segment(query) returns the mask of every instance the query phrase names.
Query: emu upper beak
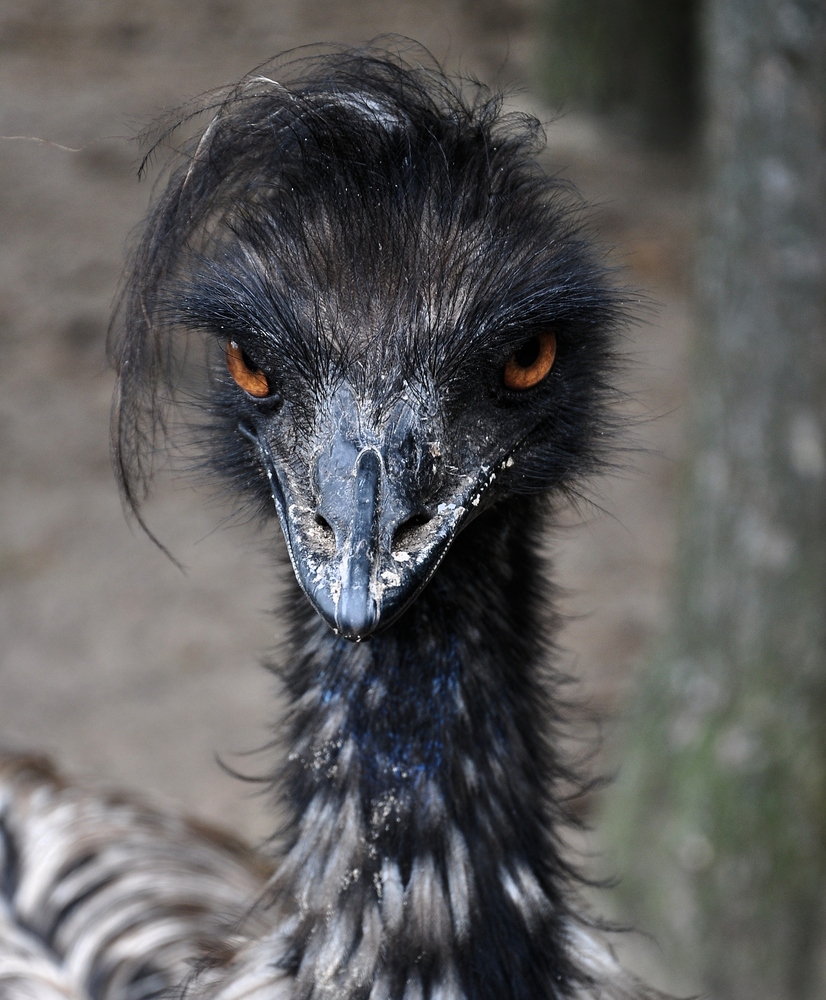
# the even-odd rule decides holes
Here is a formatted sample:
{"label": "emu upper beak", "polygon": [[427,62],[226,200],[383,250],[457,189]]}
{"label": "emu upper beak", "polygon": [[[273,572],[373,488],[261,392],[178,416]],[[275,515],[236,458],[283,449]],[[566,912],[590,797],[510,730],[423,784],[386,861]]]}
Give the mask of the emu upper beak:
{"label": "emu upper beak", "polygon": [[407,411],[378,431],[366,431],[349,406],[339,410],[299,476],[294,463],[280,462],[264,436],[247,434],[257,445],[269,479],[272,495],[298,582],[318,613],[336,633],[357,642],[395,621],[429,581],[472,509],[472,497],[478,493],[477,478],[447,502],[434,502],[433,497],[441,495],[438,465],[428,449],[420,422]]}

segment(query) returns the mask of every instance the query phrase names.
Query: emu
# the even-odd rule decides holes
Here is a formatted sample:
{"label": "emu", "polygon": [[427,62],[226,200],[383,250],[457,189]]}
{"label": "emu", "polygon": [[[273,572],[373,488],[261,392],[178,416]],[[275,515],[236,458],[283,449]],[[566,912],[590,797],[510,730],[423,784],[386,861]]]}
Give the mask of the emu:
{"label": "emu", "polygon": [[369,48],[285,56],[207,101],[208,122],[177,156],[131,260],[115,322],[114,458],[126,503],[138,515],[174,406],[188,424],[199,473],[212,477],[240,508],[280,524],[295,579],[288,605],[290,648],[280,671],[290,708],[279,729],[284,759],[271,779],[287,818],[270,852],[248,850],[227,835],[133,799],[69,784],[45,761],[20,755],[0,757],[0,996],[5,1000],[144,1000],[162,995],[247,1000],[641,1000],[654,995],[622,970],[577,902],[577,876],[561,848],[572,776],[558,747],[557,677],[547,665],[556,623],[538,549],[545,520],[605,461],[622,305],[567,186],[538,168],[539,123],[504,111],[501,98],[388,52]]}

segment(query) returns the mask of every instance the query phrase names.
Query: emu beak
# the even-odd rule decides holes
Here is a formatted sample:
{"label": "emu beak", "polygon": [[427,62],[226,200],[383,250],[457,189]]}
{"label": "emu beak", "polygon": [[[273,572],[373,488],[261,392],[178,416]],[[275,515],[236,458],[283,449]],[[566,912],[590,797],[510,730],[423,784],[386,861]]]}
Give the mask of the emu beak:
{"label": "emu beak", "polygon": [[[352,420],[350,407],[344,419],[339,415],[298,480],[295,465],[278,461],[264,436],[247,432],[262,458],[296,578],[317,612],[335,632],[353,641],[363,640],[395,621],[429,581],[467,517],[469,505],[459,501],[427,505],[427,496],[434,496],[434,461],[427,451],[420,423],[408,414],[393,422],[382,432],[366,433],[359,421]],[[409,460],[410,451],[427,460]]]}
{"label": "emu beak", "polygon": [[297,580],[320,616],[339,634],[355,642],[365,639],[397,618],[430,579],[457,532],[463,510],[445,505],[432,516],[416,507],[388,475],[386,457],[375,447],[356,448],[348,441],[337,436],[328,452],[319,458],[317,470],[318,503],[310,518],[298,511],[296,505],[288,502],[283,490],[272,490]]}

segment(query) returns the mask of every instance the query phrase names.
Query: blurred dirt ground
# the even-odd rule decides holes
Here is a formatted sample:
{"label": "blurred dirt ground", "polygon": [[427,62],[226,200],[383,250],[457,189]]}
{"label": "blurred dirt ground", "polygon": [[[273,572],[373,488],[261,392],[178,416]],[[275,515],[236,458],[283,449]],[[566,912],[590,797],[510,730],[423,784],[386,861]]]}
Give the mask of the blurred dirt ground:
{"label": "blurred dirt ground", "polygon": [[[432,3],[314,2],[126,2],[118,0],[5,0],[0,12],[0,135],[40,137],[81,151],[20,139],[0,139],[0,624],[0,744],[48,751],[67,769],[168,796],[199,815],[256,838],[269,832],[265,811],[250,790],[216,766],[216,755],[242,770],[261,772],[268,758],[235,756],[266,744],[276,717],[272,679],[258,664],[278,646],[276,578],[268,552],[277,544],[242,526],[220,527],[224,515],[187,486],[169,484],[146,510],[151,527],[189,568],[184,576],[123,516],[108,460],[108,417],[112,378],[104,359],[105,330],[129,235],[146,210],[152,184],[135,180],[139,149],[125,140],[160,111],[213,86],[231,81],[283,48],[315,40],[358,42],[392,30],[419,39],[450,67],[521,87],[514,101],[548,121],[554,116],[529,89],[538,53],[536,11],[524,0]],[[581,682],[580,692],[609,721],[616,712],[643,651],[664,626],[688,326],[686,276],[693,238],[692,174],[686,164],[646,152],[588,120],[567,115],[548,127],[548,164],[574,181],[594,208],[594,220],[630,284],[644,289],[650,302],[630,336],[629,410],[636,424],[625,472],[596,483],[593,493],[606,513],[586,507],[548,538],[571,622],[564,633],[565,665]]]}

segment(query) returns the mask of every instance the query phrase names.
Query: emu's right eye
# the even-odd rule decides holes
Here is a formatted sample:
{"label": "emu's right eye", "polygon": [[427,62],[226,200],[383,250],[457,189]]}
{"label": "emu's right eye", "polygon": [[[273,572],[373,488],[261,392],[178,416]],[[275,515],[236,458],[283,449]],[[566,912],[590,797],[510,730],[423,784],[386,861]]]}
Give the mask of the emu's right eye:
{"label": "emu's right eye", "polygon": [[529,389],[537,385],[545,379],[553,367],[556,351],[556,338],[553,332],[546,331],[532,337],[509,357],[504,369],[503,378],[505,386],[510,389],[520,391]]}
{"label": "emu's right eye", "polygon": [[259,369],[255,369],[250,365],[249,360],[236,342],[230,340],[226,346],[226,362],[229,373],[238,386],[250,395],[257,398],[263,398],[271,395],[271,390],[265,374]]}

